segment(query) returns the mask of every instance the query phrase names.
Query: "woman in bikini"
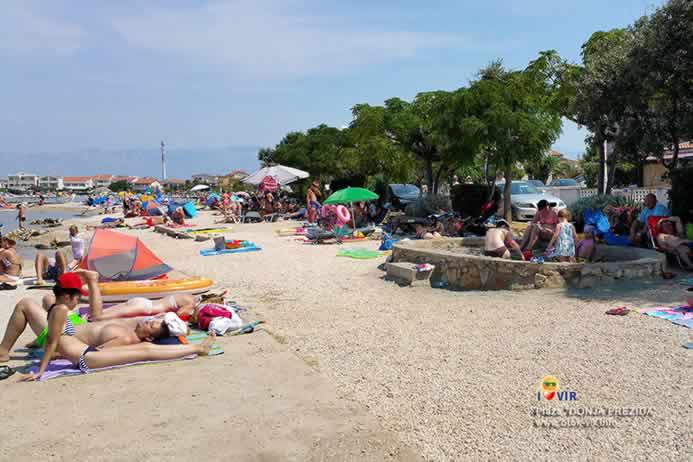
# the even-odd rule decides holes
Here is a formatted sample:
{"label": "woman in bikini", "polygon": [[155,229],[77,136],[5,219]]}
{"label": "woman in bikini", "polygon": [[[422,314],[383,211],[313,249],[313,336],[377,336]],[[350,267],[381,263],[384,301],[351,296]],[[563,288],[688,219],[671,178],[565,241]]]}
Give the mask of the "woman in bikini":
{"label": "woman in bikini", "polygon": [[16,242],[8,237],[2,237],[0,240],[0,283],[5,283],[16,284],[21,279],[22,264],[22,260],[17,253],[15,248]]}
{"label": "woman in bikini", "polygon": [[90,319],[94,321],[145,316],[154,316],[170,312],[174,312],[182,319],[186,319],[193,315],[195,308],[200,304],[201,298],[196,296],[185,294],[175,294],[159,300],[152,300],[141,297],[130,298],[127,302],[116,305],[109,308],[96,315],[92,314]]}
{"label": "woman in bikini", "polygon": [[[207,355],[214,341],[214,334],[201,344],[191,345],[159,345],[144,343],[122,346],[94,347],[76,337],[76,327],[68,315],[76,307],[82,295],[90,295],[90,301],[100,300],[97,278],[85,276],[84,273],[64,273],[54,287],[55,303],[49,307],[47,319],[48,331],[44,354],[37,373],[26,376],[25,381],[38,380],[46,370],[49,362],[56,352],[86,373],[92,369],[110,367],[139,361],[168,360],[181,358],[192,354]],[[86,280],[90,292],[83,291],[83,278]]]}

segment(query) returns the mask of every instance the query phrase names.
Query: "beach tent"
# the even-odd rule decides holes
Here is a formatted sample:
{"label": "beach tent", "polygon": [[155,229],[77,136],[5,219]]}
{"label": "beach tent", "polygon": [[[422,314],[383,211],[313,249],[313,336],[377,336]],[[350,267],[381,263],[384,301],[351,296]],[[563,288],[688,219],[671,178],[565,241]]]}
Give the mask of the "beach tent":
{"label": "beach tent", "polygon": [[204,184],[198,184],[190,189],[190,192],[196,192],[209,189],[209,186]]}
{"label": "beach tent", "polygon": [[173,269],[160,259],[135,236],[131,236],[105,229],[96,229],[87,252],[80,263],[82,268],[98,272],[100,280],[129,281],[153,279],[163,276]]}
{"label": "beach tent", "polygon": [[265,177],[269,176],[273,178],[281,185],[285,185],[309,177],[309,173],[298,169],[281,165],[273,165],[275,166],[264,167],[243,179],[241,180],[243,183],[250,184],[257,186],[262,182]]}
{"label": "beach tent", "polygon": [[162,205],[154,200],[149,200],[144,205],[144,209],[147,216],[163,216]]}

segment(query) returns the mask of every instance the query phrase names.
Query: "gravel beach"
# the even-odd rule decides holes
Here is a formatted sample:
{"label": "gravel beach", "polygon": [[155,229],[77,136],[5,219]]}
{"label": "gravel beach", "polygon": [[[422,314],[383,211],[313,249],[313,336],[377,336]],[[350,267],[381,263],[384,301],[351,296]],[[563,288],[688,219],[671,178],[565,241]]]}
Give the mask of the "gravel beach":
{"label": "gravel beach", "polygon": [[[165,404],[156,398],[156,406],[140,388],[154,394],[160,381],[203,395],[240,376],[250,388],[257,373],[247,361],[261,349],[279,369],[276,377],[264,369],[257,383],[269,383],[292,404],[308,396],[313,385],[328,399],[330,405],[310,404],[314,426],[301,427],[301,420],[275,418],[289,435],[294,430],[299,448],[282,456],[281,438],[264,459],[251,451],[239,453],[241,460],[415,460],[419,454],[424,460],[692,460],[693,353],[681,345],[692,340],[690,329],[636,313],[621,317],[604,315],[605,310],[619,306],[642,308],[683,303],[683,291],[677,281],[625,282],[597,289],[508,292],[455,292],[427,287],[407,288],[385,281],[378,267],[386,258],[359,261],[336,256],[336,245],[304,245],[293,238],[277,237],[275,230],[293,225],[285,223],[234,225],[229,237],[252,240],[263,248],[262,252],[204,257],[197,252],[212,245],[208,242],[179,241],[150,231],[126,231],[139,236],[155,253],[180,272],[212,278],[255,318],[268,320],[267,334],[219,340],[227,351],[224,359],[134,368],[38,384],[3,383],[3,399],[17,415],[4,415],[0,439],[13,438],[13,461],[27,457],[12,435],[35,431],[46,440],[45,412],[39,417],[31,398],[39,388],[42,402],[55,398],[69,414],[61,396],[79,391],[87,402],[95,393],[110,396],[121,383],[133,390],[127,402],[141,409],[142,441],[148,451],[128,455],[154,454],[162,441],[144,435],[162,432],[143,425],[158,422]],[[175,436],[186,433],[203,440],[204,419],[212,419],[213,406],[194,408],[188,392],[183,407],[189,415],[178,420]],[[543,376],[557,376],[562,391],[574,391],[575,401],[538,401],[537,394]],[[340,452],[311,451],[309,442],[320,431],[349,435]],[[251,441],[264,441],[276,432],[263,433],[263,420],[241,405],[239,418],[257,430]],[[22,289],[0,295],[3,330],[14,302],[27,293]],[[80,411],[82,429],[103,420],[98,407],[86,404],[92,412]],[[369,434],[370,447],[354,437],[353,426],[330,431],[338,422],[352,423]],[[206,212],[193,222],[201,227],[212,223],[213,217]],[[588,409],[603,409],[604,418],[581,416]],[[378,242],[368,241],[344,246],[377,248]],[[90,447],[90,438],[85,436],[70,443]],[[296,365],[296,377],[286,373],[286,364]],[[632,410],[647,409],[646,415],[630,416]],[[64,455],[54,450],[53,460],[63,460]],[[350,409],[349,417],[332,409]],[[250,369],[240,374],[236,364]],[[56,440],[45,448],[61,447]],[[95,438],[101,426],[89,433]],[[115,460],[104,456],[90,460]]]}

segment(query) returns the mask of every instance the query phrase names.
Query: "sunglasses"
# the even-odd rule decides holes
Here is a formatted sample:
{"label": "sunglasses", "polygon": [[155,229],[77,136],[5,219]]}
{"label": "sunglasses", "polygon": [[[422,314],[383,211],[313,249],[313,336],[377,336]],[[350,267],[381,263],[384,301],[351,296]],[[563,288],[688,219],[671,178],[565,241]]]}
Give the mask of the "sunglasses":
{"label": "sunglasses", "polygon": [[556,386],[556,382],[543,382],[543,386],[548,387],[554,387]]}

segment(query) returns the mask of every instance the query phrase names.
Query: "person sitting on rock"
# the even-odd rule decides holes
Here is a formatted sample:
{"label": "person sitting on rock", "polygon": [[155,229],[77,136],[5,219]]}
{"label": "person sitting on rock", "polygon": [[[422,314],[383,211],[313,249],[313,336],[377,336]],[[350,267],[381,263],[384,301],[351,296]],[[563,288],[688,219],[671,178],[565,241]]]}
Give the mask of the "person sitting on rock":
{"label": "person sitting on rock", "polygon": [[558,220],[557,214],[546,200],[542,199],[537,204],[538,211],[524,234],[521,246],[522,250],[531,250],[538,240],[546,241],[550,241],[554,234]]}
{"label": "person sitting on rock", "polygon": [[485,236],[484,255],[498,258],[511,259],[511,250],[519,255],[520,260],[525,260],[520,247],[514,239],[510,226],[507,221],[501,219],[496,222],[495,227],[488,229]]}

